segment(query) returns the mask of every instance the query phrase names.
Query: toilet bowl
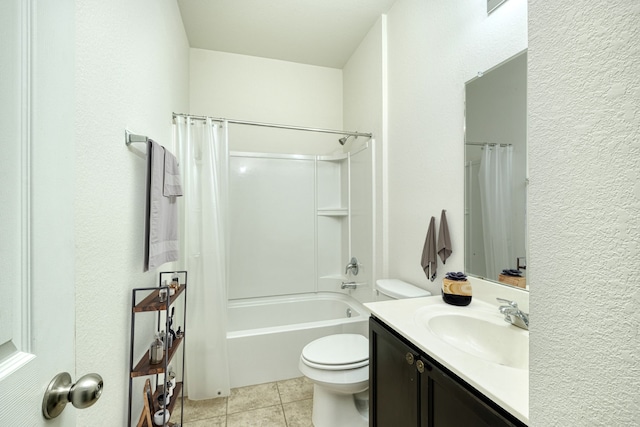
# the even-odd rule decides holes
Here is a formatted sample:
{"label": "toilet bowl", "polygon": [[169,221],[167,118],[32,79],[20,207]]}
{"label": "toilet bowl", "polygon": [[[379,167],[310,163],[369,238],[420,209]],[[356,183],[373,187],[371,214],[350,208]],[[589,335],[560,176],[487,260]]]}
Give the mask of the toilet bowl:
{"label": "toilet bowl", "polygon": [[300,357],[299,366],[300,371],[314,383],[314,390],[312,420],[315,427],[363,427],[368,426],[368,388],[369,366],[368,341],[366,337],[356,334],[337,334],[320,338],[311,342],[305,346]]}
{"label": "toilet bowl", "polygon": [[[314,427],[368,427],[369,346],[367,337],[356,334],[336,334],[317,339],[305,346],[299,360],[299,370],[314,383],[314,390],[312,419]],[[380,299],[396,299],[429,296],[430,292],[397,279],[381,279],[376,282],[376,289]]]}

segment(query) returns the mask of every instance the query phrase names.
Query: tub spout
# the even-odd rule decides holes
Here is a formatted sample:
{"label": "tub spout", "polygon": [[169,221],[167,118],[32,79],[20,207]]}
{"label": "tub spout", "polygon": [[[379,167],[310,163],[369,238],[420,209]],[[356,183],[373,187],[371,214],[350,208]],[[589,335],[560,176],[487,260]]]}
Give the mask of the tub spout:
{"label": "tub spout", "polygon": [[342,282],[341,287],[341,289],[356,289],[357,285],[357,283],[355,282]]}

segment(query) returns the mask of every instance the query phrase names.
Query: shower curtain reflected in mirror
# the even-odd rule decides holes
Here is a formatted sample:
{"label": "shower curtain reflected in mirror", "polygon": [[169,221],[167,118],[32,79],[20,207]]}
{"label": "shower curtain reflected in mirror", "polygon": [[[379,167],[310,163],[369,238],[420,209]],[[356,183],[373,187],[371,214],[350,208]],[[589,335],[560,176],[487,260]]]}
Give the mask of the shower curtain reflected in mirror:
{"label": "shower curtain reflected in mirror", "polygon": [[505,269],[514,268],[515,257],[513,247],[512,208],[512,169],[513,147],[485,144],[483,148],[478,176],[479,181],[486,266],[487,277],[497,280],[499,274]]}
{"label": "shower curtain reflected in mirror", "polygon": [[183,196],[181,215],[181,250],[183,266],[189,273],[189,283],[187,307],[187,327],[185,364],[186,376],[185,381],[186,393],[190,399],[199,400],[230,395],[226,333],[227,329],[227,288],[227,228],[228,154],[227,123],[218,124],[209,119],[197,120],[187,117],[175,117],[175,132],[176,150],[183,178]]}

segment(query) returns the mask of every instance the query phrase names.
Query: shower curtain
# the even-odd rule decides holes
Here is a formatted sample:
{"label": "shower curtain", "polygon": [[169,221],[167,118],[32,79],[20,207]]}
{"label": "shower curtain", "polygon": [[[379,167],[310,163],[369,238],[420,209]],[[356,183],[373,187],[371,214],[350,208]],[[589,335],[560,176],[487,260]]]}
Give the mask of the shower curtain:
{"label": "shower curtain", "polygon": [[496,280],[503,269],[515,268],[515,262],[512,239],[512,167],[513,147],[486,144],[483,148],[478,176],[479,178],[481,203],[483,236],[485,253],[487,277]]}
{"label": "shower curtain", "polygon": [[186,393],[190,399],[199,400],[229,395],[230,391],[228,365],[226,333],[227,329],[227,256],[227,196],[228,164],[227,123],[218,124],[209,119],[205,121],[184,117],[176,117],[175,126],[176,149],[183,177],[184,194],[181,215],[181,251],[185,268],[188,272],[187,329],[186,341],[185,380]]}

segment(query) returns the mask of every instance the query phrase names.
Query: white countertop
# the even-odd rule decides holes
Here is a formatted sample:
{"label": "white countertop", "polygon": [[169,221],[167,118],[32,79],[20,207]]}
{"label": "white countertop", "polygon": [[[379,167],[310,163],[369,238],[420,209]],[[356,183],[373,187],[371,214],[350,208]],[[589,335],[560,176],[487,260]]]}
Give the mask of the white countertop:
{"label": "white countertop", "polygon": [[[518,419],[528,425],[529,421],[529,371],[497,364],[469,354],[443,341],[414,319],[417,313],[423,312],[433,306],[436,311],[445,308],[452,311],[480,310],[486,313],[495,313],[496,317],[502,321],[502,316],[498,311],[497,307],[474,298],[470,305],[465,307],[457,307],[444,303],[441,296],[374,302],[364,304],[376,317],[391,327],[415,345]],[[509,327],[513,327],[505,323]]]}

